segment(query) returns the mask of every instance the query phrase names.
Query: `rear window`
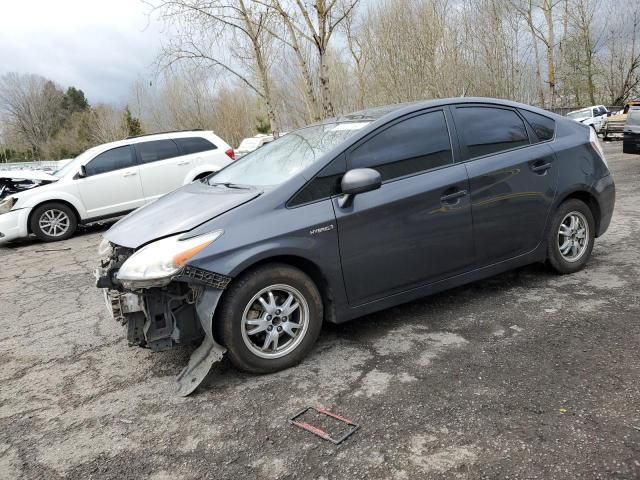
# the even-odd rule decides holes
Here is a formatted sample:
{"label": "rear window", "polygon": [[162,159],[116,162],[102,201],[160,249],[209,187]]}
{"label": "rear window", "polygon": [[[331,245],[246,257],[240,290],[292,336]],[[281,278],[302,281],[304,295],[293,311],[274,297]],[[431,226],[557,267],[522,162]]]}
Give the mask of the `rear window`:
{"label": "rear window", "polygon": [[555,129],[555,121],[548,117],[525,110],[520,110],[520,112],[524,117],[536,134],[540,141],[545,141],[550,140],[554,137]]}
{"label": "rear window", "polygon": [[626,121],[627,125],[640,125],[640,110],[635,109],[631,109],[629,113]]}
{"label": "rear window", "polygon": [[179,146],[184,154],[190,154],[217,149],[216,145],[205,139],[201,137],[189,137],[185,138],[179,138],[173,139]]}

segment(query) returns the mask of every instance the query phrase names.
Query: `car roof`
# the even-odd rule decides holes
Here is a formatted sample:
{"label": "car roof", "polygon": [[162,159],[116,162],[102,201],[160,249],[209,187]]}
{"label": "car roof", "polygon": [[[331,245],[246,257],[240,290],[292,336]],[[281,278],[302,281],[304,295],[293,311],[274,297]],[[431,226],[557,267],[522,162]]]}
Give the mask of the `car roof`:
{"label": "car roof", "polygon": [[318,123],[320,124],[331,123],[366,121],[375,122],[379,120],[387,121],[413,112],[429,108],[448,105],[461,104],[486,104],[498,106],[504,106],[528,110],[539,114],[558,119],[564,118],[555,113],[532,106],[512,101],[492,98],[480,97],[454,97],[450,98],[403,103],[389,105],[365,109],[350,113],[330,118]]}
{"label": "car roof", "polygon": [[117,147],[158,140],[172,139],[190,137],[201,137],[211,140],[219,148],[230,148],[225,142],[211,131],[203,130],[183,130],[179,131],[162,132],[129,137],[124,139],[106,143],[93,147],[89,150],[94,150],[98,153]]}

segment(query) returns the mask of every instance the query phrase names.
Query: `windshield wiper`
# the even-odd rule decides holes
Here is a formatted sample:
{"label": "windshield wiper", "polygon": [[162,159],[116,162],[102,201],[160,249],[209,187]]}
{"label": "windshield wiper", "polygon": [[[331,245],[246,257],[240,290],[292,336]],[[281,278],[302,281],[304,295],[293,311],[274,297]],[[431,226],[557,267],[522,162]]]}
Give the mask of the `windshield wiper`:
{"label": "windshield wiper", "polygon": [[212,186],[217,186],[221,185],[232,189],[250,189],[251,187],[246,185],[242,185],[229,182],[216,182],[208,184]]}

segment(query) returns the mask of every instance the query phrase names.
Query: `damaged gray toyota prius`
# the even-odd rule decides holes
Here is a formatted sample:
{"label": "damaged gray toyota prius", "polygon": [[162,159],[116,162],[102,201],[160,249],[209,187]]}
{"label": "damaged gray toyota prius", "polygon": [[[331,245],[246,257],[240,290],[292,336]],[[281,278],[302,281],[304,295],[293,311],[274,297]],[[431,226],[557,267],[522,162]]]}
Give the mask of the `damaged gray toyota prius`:
{"label": "damaged gray toyota prius", "polygon": [[205,179],[191,183],[128,215],[107,231],[100,247],[101,263],[97,273],[97,286],[104,289],[107,303],[115,319],[126,325],[129,343],[159,351],[185,344],[200,344],[178,377],[178,392],[185,396],[195,389],[224,352],[238,369],[258,373],[274,372],[295,365],[309,353],[325,321],[338,323],[533,262],[548,262],[558,273],[574,273],[586,265],[596,238],[608,229],[615,201],[615,187],[597,138],[591,128],[534,107],[505,101],[467,98],[433,101],[373,109],[333,119],[295,131],[255,151]]}

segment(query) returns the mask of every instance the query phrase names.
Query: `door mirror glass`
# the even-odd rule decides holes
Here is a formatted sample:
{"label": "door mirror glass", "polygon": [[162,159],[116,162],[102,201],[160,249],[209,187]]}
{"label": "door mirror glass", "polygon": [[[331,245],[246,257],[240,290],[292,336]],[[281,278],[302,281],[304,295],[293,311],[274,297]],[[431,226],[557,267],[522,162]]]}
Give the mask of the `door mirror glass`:
{"label": "door mirror glass", "polygon": [[374,169],[366,168],[350,169],[343,177],[341,183],[342,194],[353,195],[366,192],[380,188],[382,182],[380,173]]}

